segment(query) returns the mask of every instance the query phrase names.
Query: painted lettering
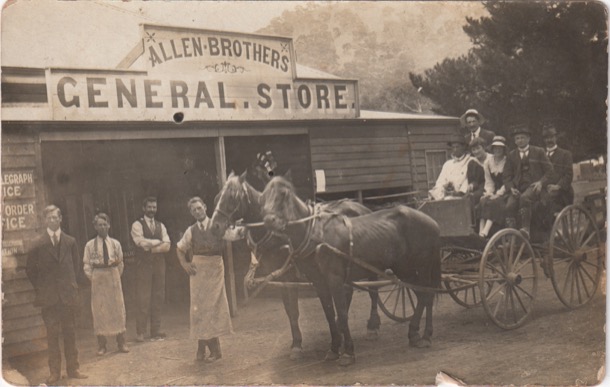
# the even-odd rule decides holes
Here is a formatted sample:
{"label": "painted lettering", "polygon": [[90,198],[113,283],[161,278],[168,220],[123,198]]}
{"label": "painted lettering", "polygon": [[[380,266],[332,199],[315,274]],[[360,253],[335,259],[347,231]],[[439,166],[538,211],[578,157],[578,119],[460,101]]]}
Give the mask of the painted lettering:
{"label": "painted lettering", "polygon": [[120,78],[116,78],[116,85],[117,99],[118,107],[121,108],[124,106],[123,99],[125,97],[129,103],[132,108],[138,107],[137,106],[136,87],[134,79],[130,79],[130,90],[128,90],[124,83]]}
{"label": "painted lettering", "polygon": [[158,62],[159,64],[163,63],[161,59],[155,50],[153,46],[149,46],[149,59],[151,63],[151,67],[154,67]]}
{"label": "painted lettering", "polygon": [[203,102],[207,103],[208,108],[214,108],[214,106],[213,102],[206,85],[205,82],[201,81],[198,83],[198,87],[196,96],[196,100],[194,104],[194,108],[199,108],[200,104]]}
{"label": "painted lettering", "polygon": [[222,82],[218,82],[218,89],[219,93],[220,107],[223,108],[227,108],[234,109],[236,105],[234,102],[226,102],[226,99],[224,87],[224,83]]}
{"label": "painted lettering", "polygon": [[101,96],[101,90],[95,88],[96,85],[106,85],[106,79],[98,77],[91,77],[90,79],[88,76],[86,80],[87,86],[88,103],[90,108],[101,108],[109,106],[107,101],[96,101],[96,96]]}
{"label": "painted lettering", "polygon": [[168,57],[165,51],[165,49],[162,43],[163,42],[159,42],[159,46],[162,54],[163,56],[164,61],[167,61],[172,59],[174,58],[170,56]]}
{"label": "painted lettering", "polygon": [[172,49],[172,51],[174,58],[182,58],[183,56],[184,55],[177,53],[175,45],[174,40],[171,40],[170,42]]}
{"label": "painted lettering", "polygon": [[277,84],[276,86],[278,90],[280,90],[282,93],[283,105],[284,109],[289,109],[288,91],[292,89],[290,84]]}
{"label": "painted lettering", "polygon": [[282,66],[280,68],[283,72],[287,72],[288,70],[289,58],[287,56],[283,56],[282,59]]}
{"label": "painted lettering", "polygon": [[301,107],[305,108],[309,108],[311,104],[312,100],[311,92],[309,88],[305,85],[301,85],[298,87],[297,94],[297,98],[299,103]]}
{"label": "painted lettering", "polygon": [[145,92],[145,98],[146,104],[144,105],[148,108],[163,108],[163,102],[154,102],[152,97],[156,97],[159,93],[151,88],[154,86],[158,86],[162,84],[160,80],[151,80],[147,79],[144,80]]}
{"label": "painted lettering", "polygon": [[[329,94],[329,90],[327,86],[325,85],[316,85],[316,89],[317,105],[318,109],[326,109],[330,108]],[[322,105],[323,101],[325,106],[323,107]]]}
{"label": "painted lettering", "polygon": [[188,47],[189,38],[187,37],[181,39],[183,50],[184,56],[187,57],[192,57],[192,55],[189,51],[189,45]]}
{"label": "painted lettering", "polygon": [[347,109],[348,105],[341,102],[344,100],[344,99],[347,89],[346,85],[335,85],[334,89],[335,99],[335,108],[338,109]]}
{"label": "painted lettering", "polygon": [[69,84],[74,87],[78,84],[73,78],[69,77],[62,77],[59,81],[57,86],[57,90],[58,98],[62,106],[67,107],[73,106],[80,107],[80,100],[78,96],[73,96],[69,102],[66,98],[65,89],[65,84]]}
{"label": "painted lettering", "polygon": [[193,37],[191,41],[193,45],[194,55],[197,56],[202,56],[203,54],[201,39],[200,37],[196,38]]}
{"label": "painted lettering", "polygon": [[270,86],[264,83],[260,83],[257,88],[258,94],[264,100],[259,100],[258,102],[258,106],[265,109],[270,108],[272,105],[272,100],[270,95],[269,94],[271,89]]}
{"label": "painted lettering", "polygon": [[[170,81],[171,96],[172,104],[172,108],[178,108],[178,98],[182,99],[184,109],[189,107],[189,102],[187,97],[188,87],[185,81]],[[180,91],[177,89],[180,88]]]}
{"label": "painted lettering", "polygon": [[221,46],[222,56],[227,56],[232,57],[231,42],[231,40],[227,38],[221,38],[220,41]]}
{"label": "painted lettering", "polygon": [[219,44],[218,39],[214,37],[210,37],[209,36],[208,41],[209,52],[211,56],[217,56],[220,54],[220,50],[218,46]]}

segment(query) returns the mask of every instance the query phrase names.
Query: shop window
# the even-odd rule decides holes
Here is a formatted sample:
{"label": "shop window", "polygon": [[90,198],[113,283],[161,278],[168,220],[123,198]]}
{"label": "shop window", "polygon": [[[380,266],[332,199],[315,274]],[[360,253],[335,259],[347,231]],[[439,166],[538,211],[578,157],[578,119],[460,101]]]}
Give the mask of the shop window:
{"label": "shop window", "polygon": [[434,150],[432,151],[426,151],[425,155],[427,178],[429,188],[433,187],[441,171],[443,165],[447,159],[447,151],[443,150]]}

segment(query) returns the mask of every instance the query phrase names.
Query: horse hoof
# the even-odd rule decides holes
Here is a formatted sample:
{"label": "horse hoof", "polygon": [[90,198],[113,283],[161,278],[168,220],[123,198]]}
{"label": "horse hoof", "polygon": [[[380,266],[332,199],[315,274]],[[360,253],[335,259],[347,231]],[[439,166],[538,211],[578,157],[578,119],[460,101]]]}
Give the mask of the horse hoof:
{"label": "horse hoof", "polygon": [[370,341],[377,341],[379,338],[379,330],[377,329],[371,330],[373,329],[369,329],[368,331],[367,329],[367,334],[366,339]]}
{"label": "horse hoof", "polygon": [[291,349],[290,356],[290,360],[301,360],[303,357],[302,350],[303,349],[294,347],[294,348]]}
{"label": "horse hoof", "polygon": [[355,363],[355,355],[343,354],[342,354],[339,359],[338,364],[341,366],[347,366],[351,365]]}
{"label": "horse hoof", "polygon": [[323,360],[328,361],[334,361],[338,359],[339,359],[339,354],[334,352],[331,350],[329,350],[326,354],[325,359]]}
{"label": "horse hoof", "polygon": [[430,339],[422,338],[417,338],[419,339],[410,340],[409,345],[410,343],[410,346],[418,348],[427,348],[431,346],[431,341]]}

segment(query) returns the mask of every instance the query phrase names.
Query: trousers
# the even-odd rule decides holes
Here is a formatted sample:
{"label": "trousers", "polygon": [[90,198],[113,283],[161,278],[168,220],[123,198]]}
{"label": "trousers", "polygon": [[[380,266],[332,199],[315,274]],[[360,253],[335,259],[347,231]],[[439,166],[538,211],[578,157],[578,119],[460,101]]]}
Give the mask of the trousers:
{"label": "trousers", "polygon": [[59,303],[52,306],[42,308],[42,317],[47,330],[48,352],[48,363],[51,374],[57,375],[61,375],[61,363],[60,334],[63,334],[64,350],[64,354],[66,361],[66,369],[69,374],[79,370],[78,353],[76,346],[75,317],[75,307]]}
{"label": "trousers", "polygon": [[161,312],[165,297],[165,257],[162,255],[158,255],[148,258],[137,258],[136,269],[136,301],[137,305],[136,318],[136,333],[143,336],[146,332],[149,321],[150,323],[150,331],[152,336],[160,331],[161,321]]}

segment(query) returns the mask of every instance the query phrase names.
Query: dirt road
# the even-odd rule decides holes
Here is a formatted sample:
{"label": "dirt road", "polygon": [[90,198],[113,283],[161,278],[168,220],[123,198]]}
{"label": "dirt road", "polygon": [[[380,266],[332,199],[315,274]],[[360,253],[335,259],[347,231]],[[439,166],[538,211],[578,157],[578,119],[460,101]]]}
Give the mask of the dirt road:
{"label": "dirt road", "polygon": [[[164,323],[168,339],[162,342],[130,343],[131,354],[116,354],[115,343],[109,342],[110,353],[101,358],[95,356],[96,346],[91,329],[79,331],[81,370],[89,375],[86,385],[259,385],[282,384],[341,385],[433,385],[439,370],[457,376],[469,384],[556,385],[596,384],[599,371],[605,361],[605,295],[599,292],[591,303],[578,310],[568,311],[556,297],[549,280],[540,281],[533,318],[524,326],[514,331],[503,331],[492,324],[481,308],[467,310],[457,305],[447,296],[440,297],[435,307],[435,328],[432,348],[416,349],[407,346],[407,325],[394,322],[382,315],[381,335],[377,341],[366,341],[366,321],[370,302],[366,293],[356,291],[350,314],[350,322],[357,353],[356,365],[345,368],[323,360],[330,339],[319,302],[315,297],[301,298],[301,327],[304,338],[304,358],[298,362],[287,359],[291,338],[288,324],[279,298],[260,298],[241,308],[234,322],[235,334],[222,339],[224,359],[211,365],[195,364],[196,343],[188,338],[188,310],[186,305],[167,307]],[[34,385],[42,383],[48,375],[45,355],[41,354],[11,363]],[[129,321],[128,339],[134,339],[133,321]],[[63,378],[61,383],[68,384],[83,382]]]}

